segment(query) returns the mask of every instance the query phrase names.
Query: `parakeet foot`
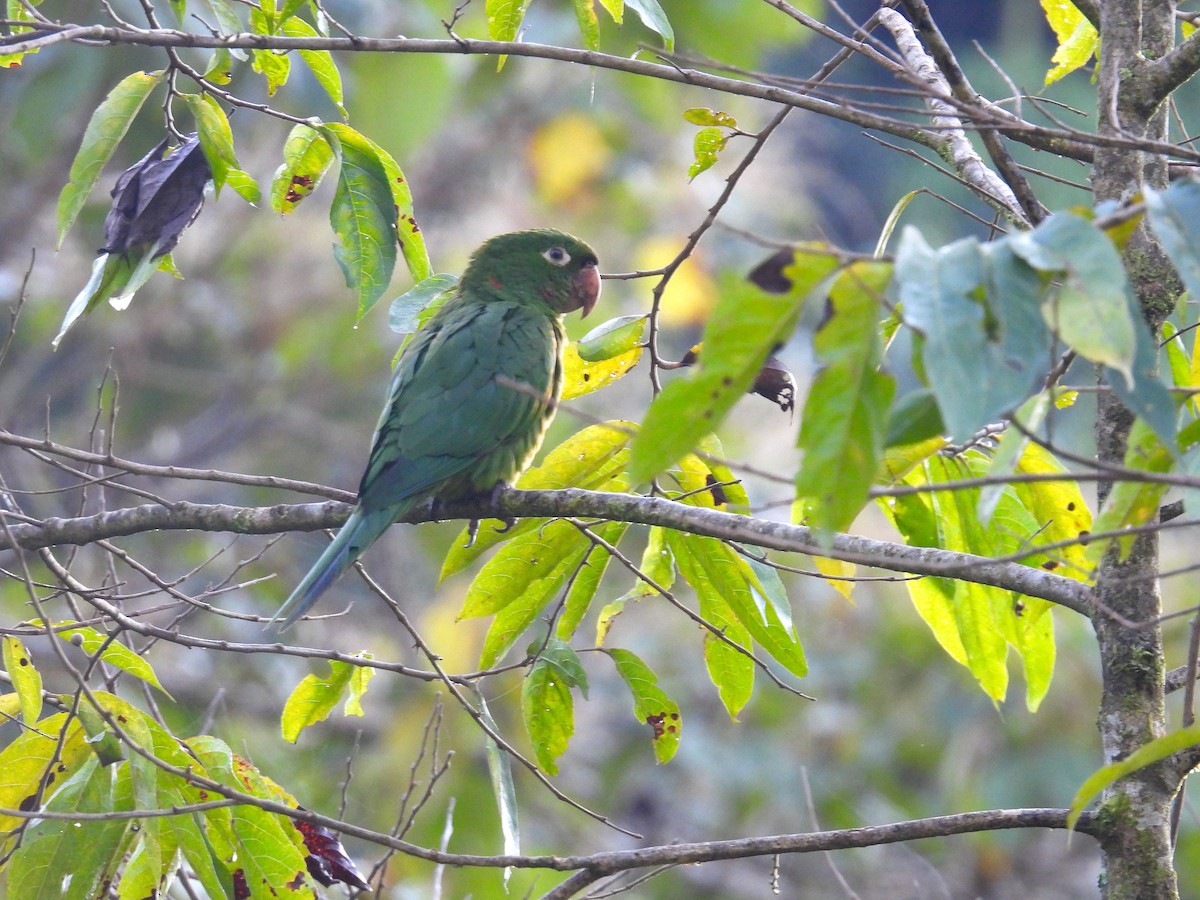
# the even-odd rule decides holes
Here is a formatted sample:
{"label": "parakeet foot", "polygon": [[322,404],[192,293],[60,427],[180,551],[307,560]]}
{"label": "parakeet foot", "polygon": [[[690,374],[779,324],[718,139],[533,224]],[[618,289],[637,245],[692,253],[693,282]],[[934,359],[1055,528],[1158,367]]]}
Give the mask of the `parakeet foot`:
{"label": "parakeet foot", "polygon": [[499,510],[500,506],[500,500],[504,492],[512,488],[507,482],[501,481],[496,484],[492,489],[490,495],[490,503],[494,518],[498,519],[505,524],[501,527],[496,527],[495,531],[501,534],[506,533],[514,527],[517,521],[515,517],[506,516],[501,514]]}

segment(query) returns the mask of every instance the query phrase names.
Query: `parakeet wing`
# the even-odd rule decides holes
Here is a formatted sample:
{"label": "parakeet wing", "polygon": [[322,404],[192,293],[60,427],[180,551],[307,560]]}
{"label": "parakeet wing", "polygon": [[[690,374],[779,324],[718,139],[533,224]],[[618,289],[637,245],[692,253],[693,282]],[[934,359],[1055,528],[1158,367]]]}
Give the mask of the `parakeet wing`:
{"label": "parakeet wing", "polygon": [[[513,447],[527,446],[529,435],[540,436],[548,405],[541,397],[552,392],[558,365],[559,327],[553,318],[537,308],[510,302],[475,303],[459,296],[448,302],[417,336],[394,371],[390,397],[379,422],[369,462],[359,490],[364,509],[382,509],[412,497],[434,492],[443,481],[465,474],[482,490],[491,482],[514,476]],[[528,385],[528,392],[513,388],[504,381]]]}

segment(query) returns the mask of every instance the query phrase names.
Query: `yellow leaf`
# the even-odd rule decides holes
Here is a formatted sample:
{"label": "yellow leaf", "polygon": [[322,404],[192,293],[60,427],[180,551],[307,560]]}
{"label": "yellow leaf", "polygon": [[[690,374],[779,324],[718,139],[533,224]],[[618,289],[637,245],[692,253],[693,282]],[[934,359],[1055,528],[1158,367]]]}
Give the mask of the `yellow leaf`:
{"label": "yellow leaf", "polygon": [[[717,285],[705,270],[702,264],[694,254],[679,267],[665,289],[662,302],[660,321],[664,326],[673,327],[698,324],[706,321],[716,301],[717,295]],[[682,238],[665,236],[649,239],[638,249],[635,259],[636,267],[644,270],[659,268],[670,262],[678,253],[684,242]]]}
{"label": "yellow leaf", "polygon": [[579,113],[570,113],[553,118],[535,132],[529,144],[527,153],[539,199],[549,205],[579,206],[584,202],[595,198],[590,186],[604,171],[612,157],[612,152],[601,131],[591,119]]}
{"label": "yellow leaf", "polygon": [[639,346],[610,358],[594,362],[584,361],[579,355],[576,342],[570,342],[564,350],[564,376],[562,400],[566,401],[596,391],[621,378],[631,370],[639,360],[643,348]]}
{"label": "yellow leaf", "polygon": [[858,568],[852,563],[821,557],[812,557],[816,569],[824,575],[831,586],[848,601],[853,604],[852,593],[855,582],[843,579],[855,577]]}

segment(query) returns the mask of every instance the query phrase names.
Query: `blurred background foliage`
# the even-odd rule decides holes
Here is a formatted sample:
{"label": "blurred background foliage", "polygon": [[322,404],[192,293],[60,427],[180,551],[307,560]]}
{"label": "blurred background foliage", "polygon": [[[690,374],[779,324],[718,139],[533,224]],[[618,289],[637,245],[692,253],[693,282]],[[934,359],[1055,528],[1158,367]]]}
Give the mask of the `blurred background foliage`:
{"label": "blurred background foliage", "polygon": [[[100,407],[119,406],[112,442],[117,455],[145,462],[278,475],[355,489],[397,343],[381,303],[360,325],[332,254],[327,212],[332,182],[286,219],[249,206],[228,190],[209,204],[174,254],[185,281],[157,274],[124,314],[101,308],[51,353],[50,342],[69,300],[86,278],[108,203],[98,190],[62,250],[54,253],[54,202],[91,111],[124,73],[162,64],[150,50],[57,46],[0,75],[0,301],[13,304],[28,270],[28,301],[0,378],[0,426],[85,447]],[[684,740],[676,760],[660,768],[606,657],[584,652],[592,687],[557,781],[568,794],[656,843],[838,828],[997,806],[1065,806],[1082,779],[1101,763],[1093,720],[1098,692],[1094,644],[1084,622],[1058,616],[1059,658],[1054,687],[1036,716],[1025,710],[1020,689],[998,710],[940,650],[912,610],[902,585],[886,580],[858,585],[851,605],[820,578],[785,574],[811,667],[804,700],[761,683],[738,724],[730,721],[699,668],[701,634],[663,604],[646,599],[617,619],[614,634],[651,664],[686,713]],[[665,264],[702,219],[740,155],[735,139],[716,166],[688,183],[693,128],[680,115],[695,105],[725,109],[754,132],[774,113],[763,104],[580,66],[512,57],[499,75],[491,58],[356,54],[340,57],[352,125],[387,149],[405,168],[436,271],[460,272],[468,252],[490,234],[548,225],[577,233],[599,250],[603,272],[624,272]],[[371,684],[364,719],[334,717],[286,745],[277,722],[286,694],[313,666],[282,656],[203,653],[163,646],[147,654],[177,701],[161,708],[176,733],[216,733],[313,809],[336,814],[352,756],[344,816],[371,828],[389,830],[432,709],[445,704],[440,746],[456,756],[408,839],[436,847],[450,797],[456,798],[452,851],[495,854],[501,841],[479,730],[436,687],[383,673]],[[824,236],[852,250],[870,250],[893,203],[922,185],[981,212],[962,190],[917,160],[880,146],[848,126],[796,111],[768,145],[713,229],[667,289],[665,351],[677,359],[695,340],[716,295],[766,253],[739,232],[789,240]],[[833,865],[861,897],[1092,897],[1099,863],[1090,839],[1018,831],[783,859],[780,879],[784,896],[841,896]],[[223,581],[274,576],[217,600],[225,609],[262,615],[274,611],[325,541],[317,534],[273,540],[172,532],[128,538],[120,544],[191,593]],[[366,558],[370,569],[403,603],[451,672],[474,669],[484,624],[453,621],[470,574],[435,583],[457,524],[397,528]],[[809,76],[832,51],[758,0],[663,0],[682,53],[794,76]],[[976,40],[1018,86],[1039,90],[1053,40],[1032,0],[940,4],[939,22],[957,48]],[[291,641],[419,664],[420,660],[361,585],[347,578],[323,605],[350,604],[344,616],[298,625]],[[632,845],[517,775],[525,853],[579,853]],[[721,433],[729,457],[785,474],[796,470],[795,421],[759,397],[745,397]],[[677,869],[635,890],[638,897],[764,897],[770,895],[770,859]],[[54,493],[73,481],[9,448],[0,450],[0,474],[41,517],[130,502],[106,489]],[[329,6],[355,32],[440,37],[453,0],[341,2]],[[231,118],[242,165],[264,184],[277,165],[289,125],[242,109]],[[640,419],[651,394],[641,373],[570,406],[586,413]],[[529,12],[525,40],[575,45],[579,34],[568,0],[539,0]],[[986,230],[932,196],[921,196],[905,215],[933,240]],[[278,492],[176,480],[161,487],[168,498],[250,505],[282,502]],[[162,138],[162,114],[149,103],[119,151],[103,186]],[[296,66],[291,86],[271,103],[290,113],[338,117],[310,75]],[[487,699],[503,731],[519,743],[519,671],[487,683]],[[389,861],[387,897],[429,897],[429,865],[398,856]],[[651,281],[608,281],[599,318],[647,310]],[[443,873],[445,896],[500,896],[500,872],[462,869]],[[601,17],[601,49],[627,55],[658,39],[629,14],[622,29]],[[261,641],[260,624],[192,613],[185,630],[214,638]],[[1196,809],[1187,805],[1179,861],[1183,895],[1200,888]],[[999,98],[1010,91],[982,54],[960,51],[979,89]],[[750,498],[770,516],[787,517],[787,488],[749,479]],[[0,614],[9,624],[30,616],[19,581],[0,580]],[[781,353],[804,385],[812,372],[806,328]],[[1089,201],[1084,190],[1050,183],[1042,196],[1052,209]],[[552,875],[514,872],[512,896],[548,889]],[[1086,74],[1054,86],[1057,101],[1087,103]],[[244,69],[230,88],[247,99],[266,100],[259,77]],[[70,552],[79,575],[104,576],[102,554]],[[569,408],[559,414],[547,447],[581,427]],[[483,37],[482,3],[455,26],[462,35]],[[74,0],[53,11],[64,20],[89,18],[90,3]],[[883,518],[868,511],[855,530],[891,538]],[[347,840],[348,848],[367,872],[381,851]],[[1037,156],[1037,165],[1080,180],[1080,166]],[[51,687],[70,687],[45,651],[38,658]],[[855,64],[837,80],[872,83],[879,75]],[[616,597],[631,579],[614,568],[603,592]],[[842,6],[861,20],[873,6],[864,0]],[[1189,592],[1195,575],[1173,579],[1171,592]],[[1061,113],[1087,128],[1091,111]],[[409,287],[400,273],[385,300]],[[1167,626],[1176,651],[1185,627]]]}

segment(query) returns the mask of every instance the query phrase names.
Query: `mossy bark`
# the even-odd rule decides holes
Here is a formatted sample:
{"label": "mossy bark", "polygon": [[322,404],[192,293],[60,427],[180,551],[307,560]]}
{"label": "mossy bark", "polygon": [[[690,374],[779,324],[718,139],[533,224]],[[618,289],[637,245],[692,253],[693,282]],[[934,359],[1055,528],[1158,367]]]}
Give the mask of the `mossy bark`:
{"label": "mossy bark", "polygon": [[[1136,629],[1120,624],[1106,609],[1136,623],[1154,623],[1162,613],[1157,578],[1159,566],[1157,536],[1140,537],[1125,561],[1111,551],[1101,564],[1096,587],[1097,604],[1093,619],[1102,665],[1103,689],[1098,724],[1107,763],[1122,759],[1166,730],[1162,631],[1156,624]],[[1106,792],[1100,811],[1104,865],[1100,889],[1109,900],[1178,898],[1170,834],[1170,807],[1183,775],[1169,760],[1125,777]],[[1101,134],[1165,141],[1167,136],[1166,104],[1149,93],[1139,73],[1144,60],[1161,57],[1174,44],[1174,5],[1166,0],[1101,0],[1101,61],[1098,97]],[[1130,239],[1125,253],[1131,284],[1153,334],[1173,308],[1181,290],[1177,277],[1153,235],[1142,225]],[[1098,149],[1093,177],[1096,200],[1128,199],[1144,187],[1163,188],[1167,181],[1166,159],[1158,154],[1109,147]],[[1133,417],[1112,394],[1103,394],[1098,406],[1095,430],[1099,462],[1122,464]],[[1107,497],[1109,485],[1100,485],[1101,503]]]}

